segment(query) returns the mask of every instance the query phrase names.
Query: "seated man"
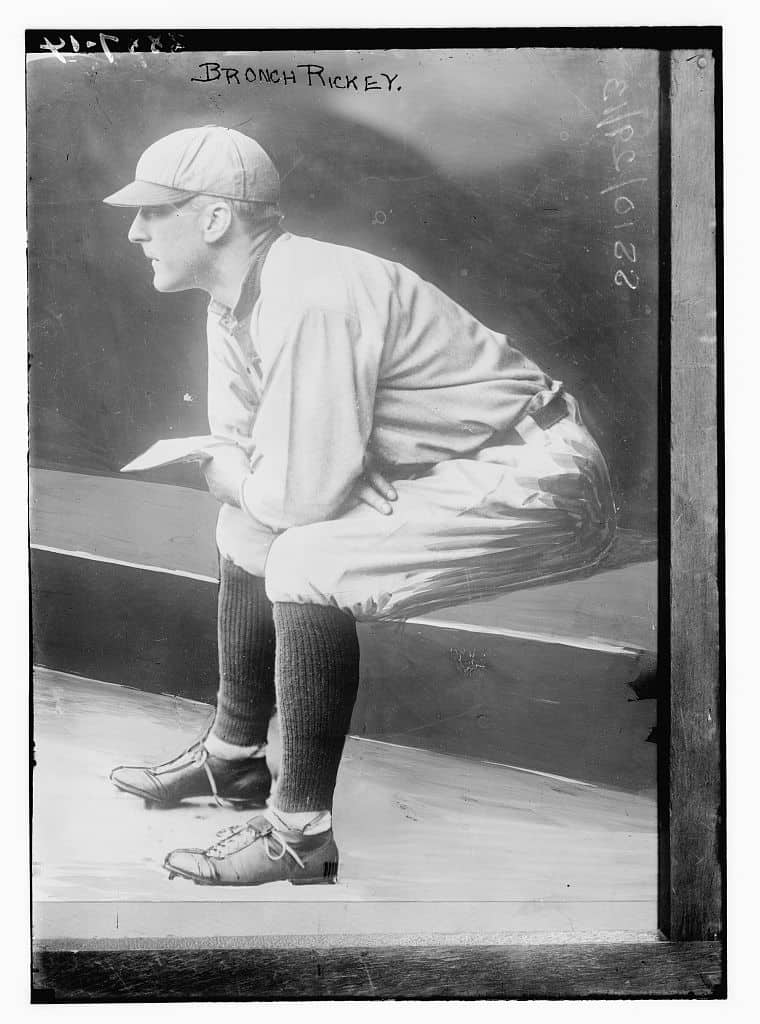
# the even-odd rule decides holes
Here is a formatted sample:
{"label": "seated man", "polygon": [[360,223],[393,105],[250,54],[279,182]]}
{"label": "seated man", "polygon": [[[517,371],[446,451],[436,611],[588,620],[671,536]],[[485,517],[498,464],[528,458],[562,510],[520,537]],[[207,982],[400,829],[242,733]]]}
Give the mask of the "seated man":
{"label": "seated man", "polygon": [[[509,342],[409,269],[361,251],[290,234],[280,228],[278,173],[260,145],[235,130],[210,126],[174,132],[148,148],[138,163],[135,180],[105,202],[139,208],[128,235],[152,263],[154,287],[162,293],[200,287],[208,292],[208,411],[211,431],[230,441],[204,468],[210,489],[221,504],[217,529],[220,569],[218,628],[220,676],[216,717],[205,739],[166,765],[114,769],[115,785],[159,805],[211,793],[223,804],[269,808],[206,850],[174,850],[164,861],[169,872],[205,884],[252,885],[285,878],[297,885],[335,881],[338,862],[331,817],[334,787],[360,678],[356,620],[404,617],[596,564],[613,539],[615,514],[605,460],[583,424],[576,401]],[[281,721],[282,766],[275,794],[264,756],[268,724],[276,701]],[[393,514],[377,515],[387,497]]]}

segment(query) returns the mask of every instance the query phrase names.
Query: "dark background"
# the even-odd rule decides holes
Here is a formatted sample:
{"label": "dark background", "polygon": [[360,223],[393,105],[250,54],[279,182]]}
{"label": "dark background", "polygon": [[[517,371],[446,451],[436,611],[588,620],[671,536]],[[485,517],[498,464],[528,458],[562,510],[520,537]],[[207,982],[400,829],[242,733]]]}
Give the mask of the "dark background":
{"label": "dark background", "polygon": [[[160,437],[205,433],[205,294],[158,295],[142,252],[125,241],[131,214],[103,206],[102,197],[129,181],[142,150],[165,133],[197,124],[218,123],[250,132],[267,148],[283,175],[283,205],[288,230],[362,248],[406,264],[431,280],[491,327],[511,334],[515,343],[579,398],[587,420],[609,458],[622,524],[655,529],[657,477],[657,58],[656,52],[524,49],[291,53],[169,54],[68,54],[65,64],[48,55],[28,65],[30,416],[32,466],[109,475]],[[245,84],[245,67],[290,69],[306,61],[324,66],[328,74],[397,74],[392,91],[348,92],[308,85],[302,69],[295,85]],[[633,112],[635,162],[617,173],[602,110],[625,99]],[[636,243],[638,290],[615,286],[614,271],[630,265],[614,256],[615,239]],[[191,83],[204,59],[241,69],[241,85]],[[202,486],[196,469],[178,466],[151,477],[158,481]],[[603,98],[604,83],[613,77],[628,84],[623,97]],[[611,201],[620,193],[631,197],[636,209],[617,216]],[[601,190],[634,177],[648,180],[608,194]]]}

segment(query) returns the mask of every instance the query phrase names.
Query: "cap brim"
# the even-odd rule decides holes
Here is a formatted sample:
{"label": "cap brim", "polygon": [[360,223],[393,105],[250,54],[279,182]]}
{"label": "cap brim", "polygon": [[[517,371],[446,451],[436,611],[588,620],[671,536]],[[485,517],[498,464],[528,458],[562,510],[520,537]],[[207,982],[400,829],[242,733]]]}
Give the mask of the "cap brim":
{"label": "cap brim", "polygon": [[159,206],[189,198],[194,193],[149,182],[136,180],[106,198],[102,201],[108,205],[126,207]]}

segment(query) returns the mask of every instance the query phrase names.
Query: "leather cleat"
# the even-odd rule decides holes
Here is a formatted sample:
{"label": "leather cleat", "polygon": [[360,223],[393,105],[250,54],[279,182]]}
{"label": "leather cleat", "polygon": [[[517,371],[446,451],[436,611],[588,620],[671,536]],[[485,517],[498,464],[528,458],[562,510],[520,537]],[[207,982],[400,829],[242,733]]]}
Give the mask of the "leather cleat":
{"label": "leather cleat", "polygon": [[287,880],[294,885],[333,884],[337,882],[339,856],[332,829],[312,835],[278,826],[262,814],[253,818],[242,826],[234,826],[217,833],[218,841],[206,850],[192,849],[177,849],[168,854],[163,865],[171,877],[180,876],[201,885],[251,886]]}
{"label": "leather cleat", "polygon": [[265,757],[233,761],[225,760],[211,755],[201,739],[172,760],[156,766],[117,766],[110,774],[110,779],[116,787],[123,791],[143,798],[147,807],[174,807],[186,798],[211,797],[219,806],[231,808],[248,808],[265,807],[270,794],[272,779]]}

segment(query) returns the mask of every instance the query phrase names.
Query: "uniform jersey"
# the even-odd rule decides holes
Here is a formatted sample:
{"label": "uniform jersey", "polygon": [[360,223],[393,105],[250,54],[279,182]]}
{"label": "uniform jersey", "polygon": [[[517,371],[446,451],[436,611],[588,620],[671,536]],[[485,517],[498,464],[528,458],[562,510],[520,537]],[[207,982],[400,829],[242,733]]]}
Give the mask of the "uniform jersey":
{"label": "uniform jersey", "polygon": [[560,387],[502,335],[488,328],[440,290],[403,266],[355,249],[284,233],[272,243],[261,271],[259,295],[242,323],[213,301],[209,309],[209,418],[212,432],[236,440],[251,456],[251,476],[245,487],[245,503],[251,515],[274,530],[328,519],[340,509],[361,471],[366,451],[372,453],[393,477],[394,467],[424,465],[473,455],[505,434],[526,416],[544,406]]}
{"label": "uniform jersey", "polygon": [[[241,487],[241,507],[221,505],[216,537],[221,555],[252,574],[265,577],[267,593],[272,601],[336,605],[359,619],[402,618],[594,566],[613,542],[615,517],[607,467],[571,396],[562,394],[560,419],[549,415],[563,389],[501,335],[487,327],[435,287],[405,267],[350,248],[285,234],[268,240],[233,312],[212,302],[209,308],[209,418],[212,432],[230,439],[249,454],[251,471]],[[368,452],[381,459],[399,494],[390,517],[347,500]]]}

